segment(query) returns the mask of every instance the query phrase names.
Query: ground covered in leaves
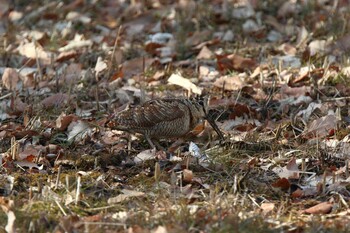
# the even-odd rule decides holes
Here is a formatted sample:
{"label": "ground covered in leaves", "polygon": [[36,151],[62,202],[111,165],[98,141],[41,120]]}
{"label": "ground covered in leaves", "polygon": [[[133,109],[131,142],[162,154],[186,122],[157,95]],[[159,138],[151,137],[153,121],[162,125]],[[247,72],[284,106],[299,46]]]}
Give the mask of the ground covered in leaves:
{"label": "ground covered in leaves", "polygon": [[[0,161],[0,204],[3,210],[0,214],[0,232],[286,232],[348,232],[350,221],[349,135],[350,65],[350,8],[348,0],[264,1],[249,0],[182,1],[170,0],[126,1],[122,0],[28,1],[14,1],[0,0]],[[174,140],[159,141],[165,150],[152,151],[144,137],[111,129],[108,124],[116,113],[133,104],[138,104],[150,99],[170,97],[189,97],[196,95],[209,96],[210,113],[225,136],[222,142],[208,124],[200,124],[191,136],[173,144]]]}

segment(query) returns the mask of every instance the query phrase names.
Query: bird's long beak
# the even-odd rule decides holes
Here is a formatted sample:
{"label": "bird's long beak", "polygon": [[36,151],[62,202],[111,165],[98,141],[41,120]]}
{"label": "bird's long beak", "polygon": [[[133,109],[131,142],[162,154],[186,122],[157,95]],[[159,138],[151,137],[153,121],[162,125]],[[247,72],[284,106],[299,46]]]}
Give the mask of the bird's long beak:
{"label": "bird's long beak", "polygon": [[220,140],[224,140],[224,137],[222,133],[218,127],[215,122],[211,117],[208,116],[205,118],[216,132],[220,138]]}

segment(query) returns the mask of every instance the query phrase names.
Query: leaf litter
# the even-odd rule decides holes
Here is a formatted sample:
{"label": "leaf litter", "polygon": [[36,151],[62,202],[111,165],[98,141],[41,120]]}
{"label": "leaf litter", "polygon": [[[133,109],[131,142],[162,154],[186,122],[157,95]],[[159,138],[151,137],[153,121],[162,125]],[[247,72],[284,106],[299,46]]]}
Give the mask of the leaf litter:
{"label": "leaf litter", "polygon": [[[0,147],[1,171],[0,204],[2,208],[0,227],[7,232],[217,232],[347,232],[349,224],[349,104],[349,25],[350,13],[347,1],[336,1],[330,5],[319,0],[312,3],[293,1],[276,2],[242,1],[101,1],[97,3],[78,0],[68,4],[55,1],[48,3],[33,1],[28,5],[0,0]],[[209,96],[209,113],[226,137],[221,142],[207,122],[200,124],[185,138],[158,141],[163,150],[151,151],[144,137],[110,129],[108,123],[116,113],[132,105],[156,98],[190,97],[196,95]]]}

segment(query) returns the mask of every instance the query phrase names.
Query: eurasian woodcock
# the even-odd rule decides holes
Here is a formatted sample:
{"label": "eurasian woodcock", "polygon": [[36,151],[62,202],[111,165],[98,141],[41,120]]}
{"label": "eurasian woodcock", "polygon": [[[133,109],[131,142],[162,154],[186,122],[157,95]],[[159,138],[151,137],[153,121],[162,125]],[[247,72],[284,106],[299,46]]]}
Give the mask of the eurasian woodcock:
{"label": "eurasian woodcock", "polygon": [[197,124],[204,119],[208,121],[220,137],[220,139],[223,139],[223,135],[216,125],[214,120],[208,117],[208,101],[204,99],[167,98],[169,99],[156,99],[148,101],[138,106],[132,107],[118,113],[113,119],[110,125],[112,128],[133,133],[139,133],[144,135],[150,145],[155,148],[152,139],[176,138],[184,136],[196,127]]}

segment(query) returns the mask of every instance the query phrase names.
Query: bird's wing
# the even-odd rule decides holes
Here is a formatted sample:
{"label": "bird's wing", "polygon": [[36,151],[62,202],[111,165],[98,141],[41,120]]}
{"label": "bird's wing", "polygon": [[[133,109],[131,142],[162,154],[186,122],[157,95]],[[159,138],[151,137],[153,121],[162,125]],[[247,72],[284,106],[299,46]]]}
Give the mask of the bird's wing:
{"label": "bird's wing", "polygon": [[173,99],[163,99],[161,100],[150,100],[139,106],[134,107],[124,111],[117,114],[117,122],[120,127],[116,126],[119,128],[123,127],[131,129],[140,128],[149,128],[154,126],[161,122],[171,121],[184,116],[186,110],[185,105],[181,104],[181,102]]}

